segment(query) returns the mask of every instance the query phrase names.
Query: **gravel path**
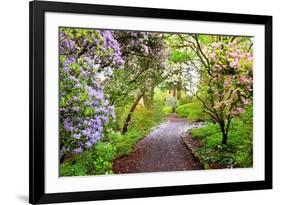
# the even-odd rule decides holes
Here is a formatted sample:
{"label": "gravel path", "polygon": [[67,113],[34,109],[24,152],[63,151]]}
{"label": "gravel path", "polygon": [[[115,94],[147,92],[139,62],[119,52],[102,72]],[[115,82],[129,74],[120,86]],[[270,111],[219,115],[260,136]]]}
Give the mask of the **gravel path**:
{"label": "gravel path", "polygon": [[167,118],[165,122],[154,128],[154,130],[146,137],[137,143],[131,155],[126,157],[121,158],[116,160],[113,165],[113,169],[114,173],[130,173],[149,172],[172,171],[181,171],[186,170],[203,169],[200,165],[194,158],[190,150],[189,150],[183,145],[181,141],[180,134],[186,131],[190,127],[186,119],[177,118],[176,116],[172,115]]}

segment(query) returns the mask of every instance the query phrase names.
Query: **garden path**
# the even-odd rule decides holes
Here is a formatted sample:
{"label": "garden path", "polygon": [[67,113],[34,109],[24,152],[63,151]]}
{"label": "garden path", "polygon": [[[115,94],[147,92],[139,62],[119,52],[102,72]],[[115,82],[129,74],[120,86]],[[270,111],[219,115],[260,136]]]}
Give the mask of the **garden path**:
{"label": "garden path", "polygon": [[196,161],[190,150],[186,148],[184,144],[182,143],[180,135],[192,126],[186,119],[179,118],[175,115],[171,115],[165,119],[166,121],[154,128],[148,136],[138,142],[135,146],[130,156],[123,157],[114,161],[113,168],[114,173],[130,173],[153,172],[172,171],[176,171],[193,170],[202,169],[198,161]]}

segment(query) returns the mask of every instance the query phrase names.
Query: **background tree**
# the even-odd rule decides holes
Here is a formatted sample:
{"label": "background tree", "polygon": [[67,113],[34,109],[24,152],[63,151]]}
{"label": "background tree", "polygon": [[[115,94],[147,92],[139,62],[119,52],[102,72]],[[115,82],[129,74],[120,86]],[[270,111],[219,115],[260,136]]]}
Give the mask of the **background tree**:
{"label": "background tree", "polygon": [[[197,64],[196,59],[197,57],[188,45],[183,44],[184,40],[184,36],[177,34],[167,34],[165,40],[166,44],[168,45],[170,54],[169,58],[169,62],[163,74],[164,78],[165,76],[164,86],[169,88],[171,90],[172,94],[176,101],[180,100],[182,96],[182,91],[184,91],[186,95],[191,96],[195,92],[197,87],[197,83],[199,79],[199,71],[196,65]],[[173,107],[173,111],[175,111],[175,107]],[[186,36],[188,35],[183,35]]]}
{"label": "background tree", "polygon": [[131,116],[140,100],[143,99],[145,107],[148,109],[152,109],[154,90],[154,88],[163,80],[161,74],[164,68],[164,64],[166,57],[166,50],[162,34],[157,33],[139,32],[121,32],[116,31],[114,34],[121,47],[122,57],[125,60],[124,69],[121,71],[116,70],[114,79],[108,87],[107,92],[111,97],[110,102],[118,107],[118,106],[122,107],[129,105],[127,117],[125,117],[121,132],[126,133],[128,125],[131,119]]}

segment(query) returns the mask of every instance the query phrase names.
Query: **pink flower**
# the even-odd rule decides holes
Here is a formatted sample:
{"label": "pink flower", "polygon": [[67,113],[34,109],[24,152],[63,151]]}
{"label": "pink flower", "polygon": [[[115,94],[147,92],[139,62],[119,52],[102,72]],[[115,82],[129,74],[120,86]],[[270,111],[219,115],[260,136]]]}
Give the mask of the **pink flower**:
{"label": "pink flower", "polygon": [[248,63],[249,62],[253,60],[253,57],[251,56],[247,58]]}
{"label": "pink flower", "polygon": [[213,43],[212,45],[214,50],[218,49],[220,47],[220,43]]}
{"label": "pink flower", "polygon": [[246,86],[247,90],[251,92],[252,90],[251,86],[247,86],[247,88]]}
{"label": "pink flower", "polygon": [[253,55],[249,52],[248,52],[245,54],[247,57],[251,57]]}
{"label": "pink flower", "polygon": [[236,109],[238,113],[242,113],[246,111],[244,110],[246,109],[238,107],[237,109]]}
{"label": "pink flower", "polygon": [[216,109],[220,109],[222,106],[222,102],[218,102],[214,107]]}
{"label": "pink flower", "polygon": [[241,97],[241,99],[244,105],[248,105],[249,104],[249,100],[248,100],[243,97]]}
{"label": "pink flower", "polygon": [[230,64],[229,63],[230,67],[234,68],[237,68],[238,63],[238,59],[236,58],[235,57],[234,62],[233,60]]}
{"label": "pink flower", "polygon": [[231,84],[230,83],[229,81],[225,81],[224,84],[225,87],[227,87]]}
{"label": "pink flower", "polygon": [[233,53],[229,53],[229,55],[231,58],[235,58],[238,57],[238,53],[236,52],[231,52]]}
{"label": "pink flower", "polygon": [[213,51],[210,55],[210,58],[213,59],[216,57],[216,53],[214,52]]}
{"label": "pink flower", "polygon": [[241,77],[240,76],[239,81],[241,84],[246,84],[247,82],[247,78],[245,77]]}
{"label": "pink flower", "polygon": [[242,53],[238,56],[241,58],[245,58],[247,56],[243,53]]}

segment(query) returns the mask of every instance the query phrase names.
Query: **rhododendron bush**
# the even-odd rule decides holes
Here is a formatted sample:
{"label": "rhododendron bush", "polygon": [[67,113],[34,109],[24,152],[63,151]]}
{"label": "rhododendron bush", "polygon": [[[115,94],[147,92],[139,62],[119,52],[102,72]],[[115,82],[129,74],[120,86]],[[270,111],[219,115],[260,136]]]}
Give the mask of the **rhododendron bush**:
{"label": "rhododendron bush", "polygon": [[59,105],[60,107],[60,122],[62,126],[60,125],[61,155],[68,152],[81,153],[84,149],[89,148],[100,140],[102,136],[102,132],[110,120],[114,120],[115,117],[114,106],[110,105],[104,93],[104,85],[110,81],[114,69],[121,69],[124,62],[121,55],[119,43],[114,38],[112,32],[106,31],[79,29],[70,29],[64,28],[60,30],[60,65],[59,69],[60,85]]}

